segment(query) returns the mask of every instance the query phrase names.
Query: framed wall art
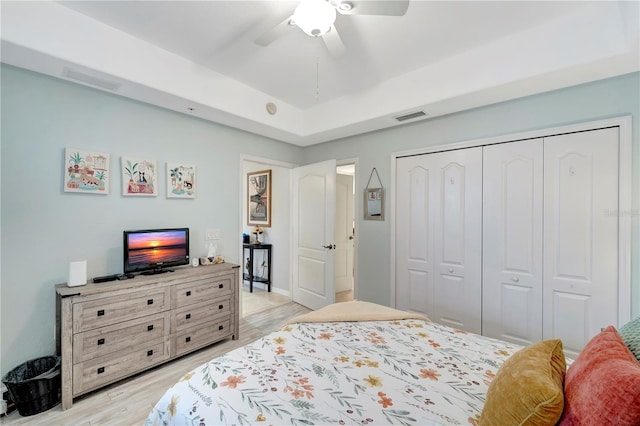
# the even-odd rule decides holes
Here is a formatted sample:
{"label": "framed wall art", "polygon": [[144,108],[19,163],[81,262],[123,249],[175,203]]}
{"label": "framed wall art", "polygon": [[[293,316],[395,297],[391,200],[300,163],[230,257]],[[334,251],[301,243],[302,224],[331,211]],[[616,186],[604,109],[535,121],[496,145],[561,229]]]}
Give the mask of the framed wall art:
{"label": "framed wall art", "polygon": [[166,164],[167,180],[167,198],[196,198],[196,169],[194,165],[185,165],[181,163],[167,162]]}
{"label": "framed wall art", "polygon": [[157,196],[157,164],[155,160],[126,157],[122,157],[122,194],[126,196]]}
{"label": "framed wall art", "polygon": [[[383,221],[385,217],[384,204],[385,204],[384,195],[384,188],[376,168],[373,168],[370,176],[364,191],[364,220],[374,220]],[[370,187],[372,176],[373,178],[374,172],[380,186],[376,187]]]}
{"label": "framed wall art", "polygon": [[271,170],[265,170],[263,171],[252,172],[247,174],[247,215],[248,213],[247,224],[251,226],[271,227]]}
{"label": "framed wall art", "polygon": [[65,155],[64,184],[64,191],[68,192],[94,194],[109,194],[110,168],[110,158],[109,154],[82,150],[73,148],[65,148]]}

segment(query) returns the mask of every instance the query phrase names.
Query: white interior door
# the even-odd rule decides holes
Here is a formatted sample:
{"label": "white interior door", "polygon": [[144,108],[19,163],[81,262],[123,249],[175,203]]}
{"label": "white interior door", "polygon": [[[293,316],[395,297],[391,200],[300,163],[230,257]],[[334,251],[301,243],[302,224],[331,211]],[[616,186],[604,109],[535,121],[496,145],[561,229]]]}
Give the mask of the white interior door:
{"label": "white interior door", "polygon": [[459,329],[481,334],[482,268],[482,147],[477,147],[436,154],[438,175],[435,219],[439,226],[434,234],[435,248],[434,252],[435,270],[434,307],[431,320]]}
{"label": "white interior door", "polygon": [[544,279],[543,302],[544,311],[543,338],[561,338],[566,353],[575,357],[587,342],[604,327],[618,324],[618,152],[619,131],[617,127],[598,130],[549,137],[544,139],[544,191],[545,195],[544,216]]}
{"label": "white interior door", "polygon": [[483,281],[482,331],[484,335],[526,346],[542,339],[542,277],[543,139],[535,139],[483,147]]}
{"label": "white interior door", "polygon": [[433,310],[433,282],[434,278],[433,263],[433,220],[431,210],[431,191],[433,176],[437,173],[433,170],[434,164],[432,155],[422,155],[398,158],[396,162],[396,277],[395,281],[396,309],[421,313],[427,315]]}
{"label": "white interior door", "polygon": [[436,322],[479,334],[481,329],[481,290],[482,164],[482,147],[445,152],[397,159],[396,198],[396,308],[423,313]]}
{"label": "white interior door", "polygon": [[350,175],[336,174],[336,211],[335,234],[335,284],[336,292],[341,292],[348,291],[353,289],[354,230],[354,208],[353,185],[353,177]]}
{"label": "white interior door", "polygon": [[293,242],[292,291],[294,301],[315,310],[335,302],[334,261],[334,236],[336,207],[336,160],[325,161],[293,169],[292,225]]}

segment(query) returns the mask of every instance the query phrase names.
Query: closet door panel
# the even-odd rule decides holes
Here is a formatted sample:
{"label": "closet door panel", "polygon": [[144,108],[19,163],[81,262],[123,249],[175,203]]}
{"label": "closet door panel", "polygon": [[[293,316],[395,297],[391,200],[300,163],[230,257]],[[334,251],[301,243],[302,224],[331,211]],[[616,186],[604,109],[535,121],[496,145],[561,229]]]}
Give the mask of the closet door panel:
{"label": "closet door panel", "polygon": [[528,345],[542,338],[542,227],[543,147],[542,138],[484,147],[483,182],[483,334],[522,345]]}
{"label": "closet door panel", "polygon": [[404,310],[418,312],[429,315],[430,307],[433,271],[431,227],[432,223],[430,212],[431,158],[427,156],[418,156],[397,159],[396,176],[397,187],[396,196],[396,308]]}
{"label": "closet door panel", "polygon": [[575,356],[592,336],[608,325],[617,325],[618,313],[618,224],[617,215],[608,213],[618,209],[618,128],[611,128],[544,138],[545,160],[544,257],[544,338],[559,338],[563,340],[565,351]]}
{"label": "closet door panel", "polygon": [[435,321],[453,327],[480,334],[481,330],[481,303],[482,285],[481,281],[482,191],[482,148],[478,147],[435,154],[431,154],[437,170],[437,196],[431,196],[432,206],[435,210],[434,218],[436,225],[434,259],[438,274],[434,279],[434,303],[430,318]]}

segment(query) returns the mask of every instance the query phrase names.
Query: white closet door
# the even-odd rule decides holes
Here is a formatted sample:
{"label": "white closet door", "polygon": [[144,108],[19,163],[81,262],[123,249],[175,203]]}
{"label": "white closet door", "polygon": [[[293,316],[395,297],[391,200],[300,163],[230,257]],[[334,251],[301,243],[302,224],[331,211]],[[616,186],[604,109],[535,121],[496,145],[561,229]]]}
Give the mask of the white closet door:
{"label": "white closet door", "polygon": [[608,325],[617,325],[618,311],[618,221],[616,212],[618,208],[618,127],[545,138],[544,143],[545,202],[544,209],[544,284],[543,296],[544,318],[543,338],[561,338],[565,351],[574,357],[592,336]]}
{"label": "white closet door", "polygon": [[484,335],[523,345],[528,345],[542,339],[542,238],[543,142],[542,138],[526,141],[514,142],[484,147],[483,198],[483,281],[482,331]]}
{"label": "white closet door", "polygon": [[433,310],[433,282],[434,278],[433,263],[433,223],[431,203],[432,182],[437,174],[433,169],[433,155],[421,155],[410,157],[398,158],[396,164],[396,288],[396,308],[403,310],[417,312],[427,315]]}
{"label": "white closet door", "polygon": [[425,313],[434,321],[471,332],[481,333],[481,237],[482,215],[482,147],[398,159],[397,163],[396,224],[396,306],[401,309]]}

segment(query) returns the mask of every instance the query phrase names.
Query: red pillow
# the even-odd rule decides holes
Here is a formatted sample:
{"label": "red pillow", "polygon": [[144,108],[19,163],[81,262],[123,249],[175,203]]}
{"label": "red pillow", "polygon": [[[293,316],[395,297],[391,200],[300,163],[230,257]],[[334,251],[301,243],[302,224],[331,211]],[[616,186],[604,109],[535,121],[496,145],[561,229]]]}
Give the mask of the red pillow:
{"label": "red pillow", "polygon": [[610,326],[591,339],[570,366],[566,373],[564,386],[565,406],[559,425],[636,426],[640,425],[640,364],[627,347],[614,327]]}

